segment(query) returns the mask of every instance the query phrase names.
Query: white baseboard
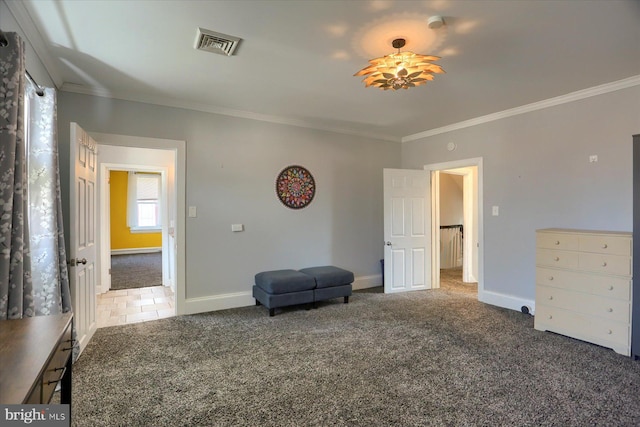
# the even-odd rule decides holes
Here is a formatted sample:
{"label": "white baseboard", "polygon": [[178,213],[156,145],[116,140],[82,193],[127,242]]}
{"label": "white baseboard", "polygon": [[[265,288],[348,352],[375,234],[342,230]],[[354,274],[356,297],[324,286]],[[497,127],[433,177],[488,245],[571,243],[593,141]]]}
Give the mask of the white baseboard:
{"label": "white baseboard", "polygon": [[112,249],[111,251],[111,255],[118,255],[133,254],[154,253],[163,251],[161,247],[147,247],[145,248],[120,249]]}
{"label": "white baseboard", "polygon": [[480,296],[479,301],[489,304],[513,310],[520,312],[522,307],[523,306],[527,306],[531,315],[535,315],[535,301],[521,298],[510,295],[488,291],[484,291]]}
{"label": "white baseboard", "polygon": [[352,290],[358,290],[376,287],[382,286],[382,275],[372,275],[370,276],[366,276],[356,277],[352,285]]}
{"label": "white baseboard", "polygon": [[[196,298],[185,299],[185,309],[183,314],[194,314],[206,312],[242,307],[256,305],[251,291],[247,292],[242,292],[225,294]],[[381,275],[374,275],[370,276],[356,277],[351,289],[356,290],[381,286],[382,282]]]}
{"label": "white baseboard", "polygon": [[184,301],[185,312],[180,314],[193,314],[241,307],[255,305],[255,301],[252,295],[252,292],[240,292],[236,293],[225,294],[196,298],[189,298]]}

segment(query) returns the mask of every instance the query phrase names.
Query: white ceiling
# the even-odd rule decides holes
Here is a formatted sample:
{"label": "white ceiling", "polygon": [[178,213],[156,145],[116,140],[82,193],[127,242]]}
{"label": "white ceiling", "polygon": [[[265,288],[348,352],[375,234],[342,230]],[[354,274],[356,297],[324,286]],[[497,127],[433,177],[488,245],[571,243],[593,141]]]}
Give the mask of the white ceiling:
{"label": "white ceiling", "polygon": [[[28,0],[21,2],[7,2],[38,51],[56,84],[63,90],[237,115],[395,140],[435,128],[639,75],[640,71],[640,0],[485,1],[481,0],[388,1],[384,0],[286,1],[70,1]],[[396,92],[364,87],[360,77],[353,77],[371,58],[392,53],[391,40],[399,36],[408,39],[404,49],[443,57],[438,62],[447,72],[424,86]],[[230,57],[194,50],[197,27],[242,38],[235,55]],[[438,30],[427,29],[426,20],[431,15],[443,15],[446,25]]]}

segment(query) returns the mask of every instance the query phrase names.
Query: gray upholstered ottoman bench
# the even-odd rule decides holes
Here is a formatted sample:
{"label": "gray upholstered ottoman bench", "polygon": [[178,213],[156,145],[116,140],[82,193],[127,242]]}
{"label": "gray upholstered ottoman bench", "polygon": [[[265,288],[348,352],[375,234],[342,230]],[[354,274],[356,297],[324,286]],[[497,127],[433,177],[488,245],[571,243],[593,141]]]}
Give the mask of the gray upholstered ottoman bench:
{"label": "gray upholstered ottoman bench", "polygon": [[302,269],[299,271],[313,277],[316,283],[314,291],[314,307],[316,302],[336,298],[343,297],[346,305],[352,293],[352,284],[354,280],[354,273],[334,266],[321,266]]}
{"label": "gray upholstered ottoman bench", "polygon": [[306,274],[293,270],[277,270],[262,272],[255,275],[255,284],[253,287],[253,296],[256,300],[256,305],[264,305],[269,311],[270,316],[275,316],[275,308],[308,303],[309,304],[313,303],[314,299],[314,291],[316,284],[314,278]]}
{"label": "gray upholstered ottoman bench", "polygon": [[322,266],[303,269],[299,271],[291,270],[279,270],[262,272],[255,275],[255,284],[253,288],[253,296],[256,300],[256,305],[263,305],[269,309],[269,315],[274,317],[276,308],[302,304],[313,304],[314,308],[316,302],[340,297],[344,297],[344,303],[348,303],[349,297],[352,293],[352,284],[354,277],[352,272],[333,266]]}

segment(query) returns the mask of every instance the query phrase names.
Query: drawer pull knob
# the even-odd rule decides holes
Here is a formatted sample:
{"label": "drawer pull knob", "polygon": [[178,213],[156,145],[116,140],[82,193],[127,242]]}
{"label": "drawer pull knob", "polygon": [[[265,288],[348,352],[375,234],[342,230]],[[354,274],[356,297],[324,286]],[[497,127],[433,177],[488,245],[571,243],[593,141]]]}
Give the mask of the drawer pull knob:
{"label": "drawer pull knob", "polygon": [[549,319],[553,319],[553,316],[551,315],[548,316]]}
{"label": "drawer pull knob", "polygon": [[549,300],[553,300],[553,296],[549,296],[548,298]]}
{"label": "drawer pull knob", "polygon": [[610,336],[612,334],[612,330],[608,330],[607,334],[608,333]]}
{"label": "drawer pull knob", "polygon": [[603,244],[602,247],[603,249],[607,249],[608,247],[608,245],[607,244]]}
{"label": "drawer pull knob", "polygon": [[554,277],[553,276],[549,276],[548,279],[549,281],[553,281],[554,279]]}
{"label": "drawer pull knob", "polygon": [[602,267],[606,267],[607,265],[606,261],[605,263],[604,261],[602,264]]}
{"label": "drawer pull knob", "polygon": [[557,261],[555,262],[559,261],[560,258],[556,256],[555,258],[554,256],[554,261]]}
{"label": "drawer pull knob", "polygon": [[555,243],[555,245],[559,245],[560,243],[560,241],[556,240]]}
{"label": "drawer pull knob", "polygon": [[608,288],[608,290],[613,290],[614,288],[614,286],[610,285]]}
{"label": "drawer pull knob", "polygon": [[613,312],[613,309],[612,308],[608,308],[607,310],[609,313]]}

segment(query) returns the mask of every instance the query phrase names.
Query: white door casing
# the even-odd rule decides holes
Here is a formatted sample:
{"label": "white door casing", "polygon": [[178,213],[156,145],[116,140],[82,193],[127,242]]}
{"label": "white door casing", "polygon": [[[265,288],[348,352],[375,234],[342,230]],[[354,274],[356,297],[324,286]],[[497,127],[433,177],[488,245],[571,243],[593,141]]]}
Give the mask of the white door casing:
{"label": "white door casing", "polygon": [[[465,250],[473,256],[470,279],[474,279],[478,284],[478,300],[486,302],[484,291],[484,256],[482,243],[484,239],[483,226],[484,222],[483,215],[483,159],[479,157],[425,165],[424,170],[435,176],[437,171],[444,171],[448,173],[470,167],[473,172],[468,178],[474,178],[469,182],[470,192],[465,185],[465,193],[471,195],[471,201],[467,200],[465,204],[469,201],[473,206],[468,211],[472,213],[471,223],[473,230],[467,230],[465,225],[465,239],[472,249],[465,245]],[[439,287],[439,257],[437,257],[439,245],[439,234],[435,234],[435,229],[432,241],[433,256],[431,260],[432,272],[432,287]],[[432,227],[439,227],[438,218],[439,212],[436,200],[439,198],[438,189],[434,184],[432,191],[432,203],[431,207],[432,221]]]}
{"label": "white door casing", "polygon": [[428,171],[420,170],[384,169],[383,173],[384,188],[384,293],[391,293],[431,289],[431,257],[430,202],[430,179]]}
{"label": "white door casing", "polygon": [[69,276],[75,328],[79,347],[79,355],[84,349],[97,329],[96,314],[96,192],[97,168],[97,143],[81,128],[75,123],[71,123],[71,133],[70,154],[72,167],[70,191],[70,233],[69,264]]}

